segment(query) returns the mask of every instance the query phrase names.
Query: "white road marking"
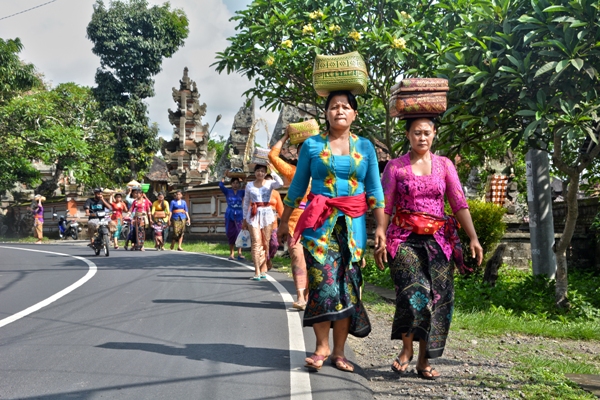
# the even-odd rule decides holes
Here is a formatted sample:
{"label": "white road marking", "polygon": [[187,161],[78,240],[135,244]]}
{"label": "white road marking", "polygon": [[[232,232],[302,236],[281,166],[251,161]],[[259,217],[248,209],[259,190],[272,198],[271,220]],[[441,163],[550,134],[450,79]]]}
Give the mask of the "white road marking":
{"label": "white road marking", "polygon": [[1,248],[51,254],[75,258],[84,262],[88,265],[89,269],[85,276],[66,288],[38,303],[13,315],[0,320],[0,328],[18,320],[45,307],[73,291],[81,286],[92,278],[97,273],[97,266],[92,262],[82,257],[61,253],[21,248],[17,247],[1,246],[0,247]]}
{"label": "white road marking", "polygon": [[[280,294],[286,307],[288,326],[289,348],[291,369],[290,370],[290,399],[297,400],[312,400],[312,392],[310,378],[310,374],[303,369],[306,351],[301,321],[298,317],[298,311],[292,309],[293,297],[279,282],[269,275],[267,275],[267,280],[273,284]],[[242,263],[237,261],[225,259],[226,258],[200,253],[189,253],[215,258],[238,264],[249,269],[254,271],[254,267]]]}

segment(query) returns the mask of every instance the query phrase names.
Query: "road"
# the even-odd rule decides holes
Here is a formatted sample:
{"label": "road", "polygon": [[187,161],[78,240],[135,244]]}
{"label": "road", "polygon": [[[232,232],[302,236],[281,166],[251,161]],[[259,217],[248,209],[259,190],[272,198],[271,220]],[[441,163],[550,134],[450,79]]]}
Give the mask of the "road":
{"label": "road", "polygon": [[373,399],[358,365],[356,374],[340,372],[328,364],[317,373],[309,373],[302,367],[304,358],[314,347],[314,335],[311,328],[301,328],[301,314],[290,309],[294,283],[284,274],[272,273],[269,281],[254,282],[248,279],[253,273],[246,265],[207,255],[164,251],[128,252],[121,250],[111,252],[110,257],[94,256],[92,250],[81,244],[39,245],[0,244],[0,399],[303,399]]}

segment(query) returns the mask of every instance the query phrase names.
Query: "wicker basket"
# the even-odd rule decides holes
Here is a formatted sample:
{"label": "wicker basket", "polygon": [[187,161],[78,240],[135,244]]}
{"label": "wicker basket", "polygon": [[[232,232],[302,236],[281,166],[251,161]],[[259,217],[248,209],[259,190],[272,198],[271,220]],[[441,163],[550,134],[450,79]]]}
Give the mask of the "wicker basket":
{"label": "wicker basket", "polygon": [[230,178],[234,178],[245,179],[246,177],[246,175],[241,169],[237,168],[232,168],[232,169],[227,171],[226,173],[226,177]]}
{"label": "wicker basket", "polygon": [[448,80],[440,78],[407,78],[409,79],[404,79],[395,85],[391,87],[391,94],[393,95],[397,94],[431,92],[447,92],[449,89]]}
{"label": "wicker basket", "polygon": [[407,118],[434,117],[445,112],[447,107],[447,103],[446,94],[443,92],[441,93],[404,94],[395,95],[390,98],[389,106],[390,116],[394,117]]}
{"label": "wicker basket", "polygon": [[365,62],[361,55],[357,51],[345,54],[328,56],[324,55],[317,55],[314,62],[313,73],[313,85],[318,95],[326,98],[330,92],[340,90],[347,90],[354,94],[365,94],[367,90],[368,74]]}
{"label": "wicker basket", "polygon": [[268,155],[270,151],[270,149],[260,148],[255,148],[254,151],[251,162],[251,164],[269,165],[269,160]]}
{"label": "wicker basket", "polygon": [[288,134],[290,138],[290,142],[295,145],[304,142],[308,138],[315,135],[319,134],[320,130],[318,122],[314,119],[310,119],[305,121],[294,123],[289,124],[286,129]]}

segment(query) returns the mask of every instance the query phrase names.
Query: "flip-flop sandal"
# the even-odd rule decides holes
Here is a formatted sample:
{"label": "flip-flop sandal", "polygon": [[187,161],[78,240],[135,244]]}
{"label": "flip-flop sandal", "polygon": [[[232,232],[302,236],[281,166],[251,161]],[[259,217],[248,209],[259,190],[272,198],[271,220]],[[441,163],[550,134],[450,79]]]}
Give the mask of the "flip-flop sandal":
{"label": "flip-flop sandal", "polygon": [[[328,358],[328,356],[324,356],[313,353],[312,355],[307,358],[311,359],[313,362],[311,363],[306,362],[305,367],[310,370],[319,371],[324,363]],[[315,365],[318,361],[322,361],[322,364],[318,366],[316,365]]]}
{"label": "flip-flop sandal", "polygon": [[341,357],[340,356],[332,358],[332,365],[337,369],[346,372],[354,372],[354,367],[345,357]]}
{"label": "flip-flop sandal", "polygon": [[233,257],[228,257],[228,260],[235,260],[235,258]]}
{"label": "flip-flop sandal", "polygon": [[408,365],[412,361],[413,357],[411,356],[408,361],[402,362],[401,361],[399,357],[396,357],[395,362],[400,365],[400,367],[396,367],[393,363],[391,366],[392,371],[393,371],[401,375],[405,375],[408,371],[408,367],[405,369],[401,369],[404,365]]}
{"label": "flip-flop sandal", "polygon": [[241,261],[241,260],[245,260],[247,259],[243,256],[238,256],[237,259]]}
{"label": "flip-flop sandal", "polygon": [[[423,370],[418,370],[417,368],[417,373],[420,378],[427,380],[435,380],[440,377],[438,376],[434,376],[432,372],[436,369],[430,367]],[[429,376],[425,375],[426,373],[430,375]]]}

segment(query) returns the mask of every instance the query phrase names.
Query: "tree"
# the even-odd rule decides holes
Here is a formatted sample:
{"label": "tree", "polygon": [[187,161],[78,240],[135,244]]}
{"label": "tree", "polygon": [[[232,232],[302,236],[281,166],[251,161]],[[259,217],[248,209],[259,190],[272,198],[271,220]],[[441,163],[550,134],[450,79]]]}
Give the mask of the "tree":
{"label": "tree", "polygon": [[598,162],[600,125],[598,114],[600,103],[597,67],[600,63],[600,32],[597,28],[599,13],[598,1],[578,0],[568,2],[553,0],[495,0],[480,2],[442,0],[436,7],[455,9],[463,24],[451,32],[443,52],[446,63],[439,70],[449,77],[451,85],[450,102],[455,105],[446,112],[439,139],[456,150],[473,145],[481,147],[483,142],[501,138],[515,147],[524,141],[528,146],[547,151],[552,159],[553,166],[568,177],[569,189],[566,197],[567,213],[565,228],[557,246],[556,305],[563,307],[568,306],[566,251],[573,235],[578,214],[577,195],[582,173]]}
{"label": "tree", "polygon": [[18,55],[23,48],[20,38],[4,40],[0,38],[0,106],[8,101],[17,94],[34,88],[38,88],[42,87],[42,82],[36,74],[35,67],[31,64],[27,64],[21,61]]}
{"label": "tree", "polygon": [[0,148],[0,159],[7,168],[0,168],[0,190],[9,190],[16,181],[36,186],[40,183],[38,171],[31,165],[33,161],[38,160],[54,167],[53,179],[45,184],[49,193],[54,191],[63,172],[72,171],[77,179],[83,183],[92,184],[105,184],[110,182],[111,166],[104,162],[112,157],[112,149],[110,137],[98,128],[100,113],[90,88],[79,86],[73,83],[67,83],[50,90],[40,90],[14,97],[0,108],[0,140],[3,144]]}
{"label": "tree", "polygon": [[187,18],[181,9],[170,10],[170,3],[149,7],[147,0],[112,1],[108,8],[102,0],[98,0],[94,6],[94,12],[87,28],[87,35],[94,45],[92,51],[100,57],[101,66],[97,71],[95,79],[97,87],[93,90],[102,110],[102,119],[105,129],[114,133],[116,142],[114,156],[118,168],[114,171],[116,181],[123,182],[150,168],[152,158],[159,148],[157,125],[150,126],[147,114],[147,106],[143,100],[154,95],[154,76],[161,71],[163,59],[172,56],[183,43],[189,32]]}
{"label": "tree", "polygon": [[428,65],[426,72],[431,76],[435,69],[435,56],[430,63],[422,54],[440,51],[445,32],[457,22],[445,16],[444,10],[431,7],[433,1],[419,0],[366,0],[325,2],[316,0],[254,0],[247,9],[237,12],[232,19],[237,22],[237,34],[229,39],[230,45],[222,52],[217,53],[216,71],[239,72],[254,81],[254,86],[243,94],[249,97],[258,97],[271,110],[277,109],[282,103],[296,107],[305,104],[313,106],[317,114],[322,115],[324,101],[318,99],[312,85],[312,72],[313,60],[317,54],[339,54],[357,50],[364,58],[371,78],[367,94],[359,98],[360,119],[355,124],[354,131],[364,136],[374,137],[384,142],[393,154],[400,148],[402,140],[398,140],[402,125],[390,117],[387,105],[391,87],[398,76],[414,73],[414,67]]}

